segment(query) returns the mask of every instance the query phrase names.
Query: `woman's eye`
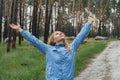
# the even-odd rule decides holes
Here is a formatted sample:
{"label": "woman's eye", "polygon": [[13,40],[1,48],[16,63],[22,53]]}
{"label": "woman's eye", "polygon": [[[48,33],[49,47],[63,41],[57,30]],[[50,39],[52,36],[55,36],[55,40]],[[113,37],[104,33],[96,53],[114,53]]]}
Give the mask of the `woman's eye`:
{"label": "woman's eye", "polygon": [[59,33],[56,33],[57,36]]}

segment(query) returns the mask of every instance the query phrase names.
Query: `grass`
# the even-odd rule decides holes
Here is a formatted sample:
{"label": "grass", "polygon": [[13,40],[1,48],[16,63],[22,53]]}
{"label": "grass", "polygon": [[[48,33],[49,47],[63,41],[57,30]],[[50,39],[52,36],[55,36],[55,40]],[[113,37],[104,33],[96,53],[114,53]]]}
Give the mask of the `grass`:
{"label": "grass", "polygon": [[[42,54],[37,50],[31,46],[25,41],[24,40],[21,46],[18,46],[18,44],[16,49],[11,49],[11,50],[8,54],[6,51],[6,45],[5,43],[1,43],[0,46],[0,80],[45,80],[45,56]],[[88,42],[86,43],[81,45],[77,51],[76,62],[75,72],[75,76],[77,76],[79,72],[80,72],[85,69],[88,63],[90,63],[91,58],[93,58],[98,54],[105,48],[107,44],[110,40],[102,41],[96,41],[93,39],[88,39]]]}
{"label": "grass", "polygon": [[45,80],[45,57],[42,53],[41,55],[40,52],[34,48],[30,46],[25,43],[24,44],[26,45],[22,45],[18,47],[14,50],[13,48],[10,53],[6,53],[5,48],[6,50],[5,45],[6,44],[1,44],[0,49],[0,65],[1,63],[0,68],[0,80]]}

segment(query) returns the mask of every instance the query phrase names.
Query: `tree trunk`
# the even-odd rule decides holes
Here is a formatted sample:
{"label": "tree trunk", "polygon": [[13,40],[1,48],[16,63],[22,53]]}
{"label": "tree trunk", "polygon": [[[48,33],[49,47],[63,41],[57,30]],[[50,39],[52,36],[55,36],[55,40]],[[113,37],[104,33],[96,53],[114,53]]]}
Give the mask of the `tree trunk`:
{"label": "tree trunk", "polygon": [[23,24],[25,28],[26,30],[27,28],[27,14],[28,16],[27,12],[28,4],[28,0],[23,0],[23,8],[24,20],[24,24]]}
{"label": "tree trunk", "polygon": [[40,33],[40,25],[41,19],[42,7],[42,0],[39,0],[38,2],[40,6],[38,12],[37,22],[36,27],[37,27],[36,31],[36,35],[39,39]]}
{"label": "tree trunk", "polygon": [[[10,19],[10,23],[18,24],[17,23],[17,19],[18,5],[18,0],[12,0],[11,3],[11,8]],[[11,44],[12,42],[12,48],[16,48],[16,31],[12,30],[9,28],[9,35],[8,33],[9,37],[7,48],[7,52],[11,51],[10,50]]]}
{"label": "tree trunk", "polygon": [[48,16],[49,18],[49,14],[48,11],[49,13],[48,9],[49,5],[49,0],[46,0],[46,6],[45,19],[45,25],[44,38],[44,42],[47,43],[49,34],[49,23],[48,20],[49,22]]}
{"label": "tree trunk", "polygon": [[8,14],[9,10],[8,12],[9,7],[8,4],[9,6],[8,0],[6,0],[5,3],[5,20],[4,29],[3,38],[4,40],[7,39],[8,35]]}
{"label": "tree trunk", "polygon": [[[51,21],[52,15],[52,11],[53,7],[52,9],[54,2],[54,0],[51,0],[50,4],[51,2],[50,6],[49,19],[49,25],[50,23],[52,20]],[[52,30],[53,28],[51,24],[51,26],[51,31],[54,31]]]}
{"label": "tree trunk", "polygon": [[[14,13],[13,19],[13,23],[17,24],[17,20],[18,12],[18,1],[20,0],[16,0],[15,3],[15,8],[14,6],[15,9],[13,15]],[[13,37],[12,44],[12,48],[16,48],[16,38],[17,34],[16,31],[13,30]]]}
{"label": "tree trunk", "polygon": [[37,23],[38,11],[38,0],[34,0],[34,3],[33,14],[32,27],[32,34],[38,38],[40,36],[37,36],[37,30],[38,28]]}
{"label": "tree trunk", "polygon": [[3,0],[0,0],[0,44],[2,40],[2,12],[3,8],[2,10],[3,6]]}
{"label": "tree trunk", "polygon": [[61,14],[60,10],[61,6],[61,0],[59,0],[58,4],[58,8],[57,17],[57,23],[55,31],[56,30],[62,31],[61,30],[61,21],[62,23],[61,18]]}
{"label": "tree trunk", "polygon": [[[24,18],[22,14],[23,10],[23,0],[20,0],[19,9],[19,13],[20,19],[19,17],[20,21],[21,28],[23,28],[23,23],[24,25],[23,21],[23,17]],[[21,45],[22,37],[19,32],[19,35],[18,44]]]}
{"label": "tree trunk", "polygon": [[107,0],[107,2],[104,8],[103,9],[100,19],[100,21],[98,31],[97,35],[101,36],[101,30],[102,24],[101,24],[103,21],[104,16],[106,11],[106,9],[110,0]]}

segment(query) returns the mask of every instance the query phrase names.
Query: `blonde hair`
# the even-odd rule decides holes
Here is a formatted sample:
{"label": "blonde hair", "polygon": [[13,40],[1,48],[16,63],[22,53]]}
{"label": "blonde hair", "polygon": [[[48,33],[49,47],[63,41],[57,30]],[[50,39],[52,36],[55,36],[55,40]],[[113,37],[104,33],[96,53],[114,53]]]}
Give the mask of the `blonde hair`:
{"label": "blonde hair", "polygon": [[[56,43],[54,41],[54,34],[56,31],[52,33],[49,39],[48,44],[51,45],[55,46]],[[67,50],[71,51],[71,49],[66,38],[65,37],[65,41],[63,42],[65,46],[65,47]]]}

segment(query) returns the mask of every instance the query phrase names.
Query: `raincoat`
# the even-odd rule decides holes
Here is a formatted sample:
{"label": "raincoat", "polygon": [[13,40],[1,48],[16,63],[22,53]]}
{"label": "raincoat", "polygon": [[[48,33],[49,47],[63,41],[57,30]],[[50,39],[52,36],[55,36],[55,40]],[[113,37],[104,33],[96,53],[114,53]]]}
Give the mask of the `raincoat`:
{"label": "raincoat", "polygon": [[73,80],[74,78],[74,74],[75,58],[76,54],[75,54],[77,49],[79,46],[84,40],[87,36],[90,31],[91,25],[90,21],[89,23],[88,21],[83,27],[76,37],[73,41],[73,42],[68,45],[70,46],[72,50],[70,51],[69,51],[66,49],[64,44],[58,44],[54,46],[49,45],[44,43],[40,40],[27,31],[26,30],[22,30],[22,32],[20,32],[23,37],[32,45],[42,52],[46,57],[46,80]]}

